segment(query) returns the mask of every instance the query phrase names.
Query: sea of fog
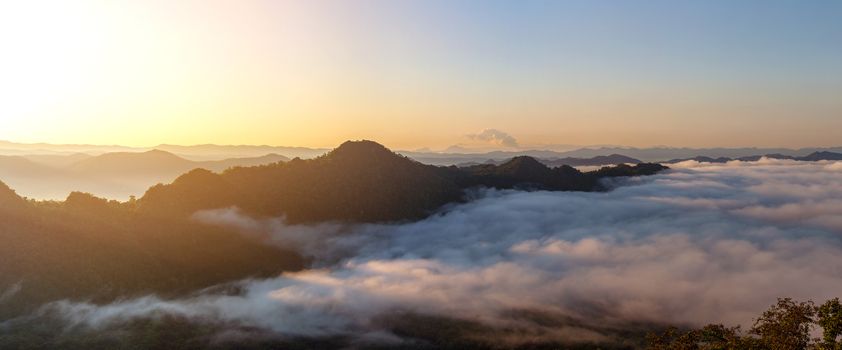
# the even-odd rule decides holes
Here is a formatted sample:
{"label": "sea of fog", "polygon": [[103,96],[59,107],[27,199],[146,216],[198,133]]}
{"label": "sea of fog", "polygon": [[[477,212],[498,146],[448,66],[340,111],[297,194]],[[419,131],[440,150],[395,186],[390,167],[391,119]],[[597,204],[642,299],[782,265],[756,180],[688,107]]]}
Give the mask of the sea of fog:
{"label": "sea of fog", "polygon": [[763,159],[757,162],[733,162],[725,164],[680,163],[664,174],[620,180],[612,191],[601,193],[561,192],[477,191],[470,202],[453,206],[425,220],[403,224],[289,226],[282,219],[258,220],[244,216],[235,208],[197,213],[194,218],[210,225],[232,226],[267,243],[296,248],[313,261],[313,269],[269,279],[241,281],[239,293],[207,293],[180,300],[164,300],[151,296],[104,305],[68,302],[52,303],[47,309],[61,314],[71,325],[97,327],[126,319],[170,314],[206,320],[213,319],[259,328],[276,334],[314,336],[349,335],[381,341],[401,342],[376,320],[397,311],[472,320],[493,326],[533,329],[543,337],[600,341],[610,336],[586,327],[551,327],[517,315],[532,311],[600,324],[646,323],[696,325],[712,322],[747,325],[780,296],[823,301],[842,293],[842,162],[800,162]]}

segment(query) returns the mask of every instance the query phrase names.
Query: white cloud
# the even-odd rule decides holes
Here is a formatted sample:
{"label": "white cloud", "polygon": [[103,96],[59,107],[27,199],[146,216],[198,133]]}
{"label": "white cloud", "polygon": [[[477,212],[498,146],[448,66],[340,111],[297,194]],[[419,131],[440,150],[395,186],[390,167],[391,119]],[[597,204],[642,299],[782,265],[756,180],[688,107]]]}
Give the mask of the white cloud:
{"label": "white cloud", "polygon": [[470,134],[466,136],[473,140],[486,142],[495,145],[515,148],[519,146],[519,144],[515,138],[509,134],[505,132],[495,129],[486,129],[476,134]]}

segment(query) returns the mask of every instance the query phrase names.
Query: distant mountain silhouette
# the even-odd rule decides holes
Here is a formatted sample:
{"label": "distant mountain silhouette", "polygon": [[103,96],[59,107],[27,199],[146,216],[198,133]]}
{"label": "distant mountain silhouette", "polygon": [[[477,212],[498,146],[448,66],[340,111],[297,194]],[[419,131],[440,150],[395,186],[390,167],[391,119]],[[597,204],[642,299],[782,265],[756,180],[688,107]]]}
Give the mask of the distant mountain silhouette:
{"label": "distant mountain silhouette", "polygon": [[125,199],[132,195],[142,195],[146,189],[155,184],[171,182],[180,175],[197,168],[203,168],[218,172],[233,167],[244,166],[246,167],[288,161],[288,158],[277,154],[269,154],[258,157],[246,158],[235,158],[212,161],[192,161],[165,151],[153,150],[144,152],[123,152],[107,153],[97,156],[89,156],[80,154],[64,155],[0,156],[0,177],[26,195],[38,198],[57,199],[66,197],[71,191],[78,190],[95,193],[102,196]]}
{"label": "distant mountain silhouette", "polygon": [[249,167],[275,163],[280,162],[285,162],[291,159],[287,157],[279,154],[272,153],[256,157],[232,158],[215,161],[209,161],[195,162],[194,168],[203,168],[209,170],[219,172],[234,167]]}
{"label": "distant mountain silhouette", "polygon": [[734,160],[733,158],[723,157],[713,158],[705,156],[695,156],[697,157],[688,158],[674,159],[664,162],[666,164],[672,164],[687,161],[694,161],[702,163],[725,163],[729,161]]}
{"label": "distant mountain silhouette", "polygon": [[230,167],[245,166],[254,166],[290,160],[289,158],[276,154],[270,154],[259,157],[247,158],[235,158],[216,161],[191,161],[169,152],[157,150],[136,153],[128,152],[108,153],[86,159],[72,165],[70,170],[90,175],[113,177],[113,176],[124,177],[150,175],[155,175],[159,177],[165,177],[168,182],[174,177],[196,168],[203,168],[213,171],[222,171]]}
{"label": "distant mountain silhouette", "polygon": [[674,159],[664,162],[666,164],[672,164],[690,160],[705,163],[724,163],[737,160],[740,161],[757,161],[762,158],[775,159],[781,159],[801,161],[815,161],[838,160],[842,160],[842,153],[838,153],[826,151],[817,151],[804,156],[793,156],[781,154],[771,154],[747,156],[736,158],[723,157],[715,158],[700,156],[690,158]]}
{"label": "distant mountain silhouette", "polygon": [[34,162],[22,156],[0,156],[0,178],[5,178],[17,176],[44,177],[51,177],[51,174],[56,171],[54,168]]}
{"label": "distant mountain silhouette", "polygon": [[[842,153],[842,147],[808,148],[795,149],[779,148],[704,148],[670,147],[665,146],[642,148],[615,146],[586,146],[576,149],[571,145],[565,145],[565,151],[542,149],[528,149],[509,151],[472,152],[457,147],[441,152],[433,152],[426,148],[413,151],[398,151],[396,152],[426,164],[445,166],[461,164],[479,164],[491,160],[498,163],[522,155],[530,156],[538,159],[575,158],[585,159],[616,154],[620,154],[646,162],[663,162],[669,159],[686,159],[701,155],[713,158],[734,158],[747,157],[762,154],[778,154],[790,156],[800,156],[815,152],[824,151]],[[271,153],[282,154],[291,158],[298,157],[309,159],[326,153],[328,149],[300,147],[287,147],[260,145],[216,145],[212,144],[184,146],[164,144],[152,147],[138,147],[87,145],[61,145],[42,143],[29,144],[0,141],[0,155],[66,155],[76,153],[95,155],[112,152],[141,152],[153,149],[163,150],[194,161],[216,160],[230,158],[245,158],[256,157]],[[588,164],[589,165],[605,165],[617,163]],[[553,167],[563,164],[548,164]]]}
{"label": "distant mountain silhouette", "polygon": [[[565,165],[574,167],[587,166],[599,166],[623,164],[638,164],[643,162],[637,159],[618,154],[613,154],[605,156],[599,156],[588,158],[577,158],[573,157],[559,158],[534,158],[548,167],[557,167]],[[512,158],[501,160],[488,159],[482,162],[476,161],[462,162],[455,164],[460,167],[468,167],[478,165],[488,165],[486,164],[499,165],[505,163]]]}
{"label": "distant mountain silhouette", "polygon": [[803,157],[797,157],[796,160],[809,161],[833,160],[842,160],[842,153],[838,153],[825,151],[818,151],[820,152],[815,152]]}
{"label": "distant mountain silhouette", "polygon": [[76,154],[100,155],[107,153],[122,152],[139,153],[155,149],[169,152],[188,159],[200,161],[225,159],[230,158],[252,158],[274,153],[294,157],[311,158],[327,153],[327,149],[301,147],[291,147],[260,145],[217,145],[211,144],[186,146],[163,144],[152,147],[131,147],[115,145],[54,144],[44,143],[19,143],[0,140],[0,155],[21,155],[66,156]]}
{"label": "distant mountain silhouette", "polygon": [[768,154],[778,154],[786,156],[799,156],[819,151],[842,152],[842,147],[789,149],[785,148],[700,148],[658,147],[644,148],[622,147],[601,147],[597,148],[585,148],[561,153],[561,156],[580,157],[590,157],[614,153],[621,154],[639,159],[648,162],[663,162],[670,159],[686,159],[698,156],[704,156],[712,158],[737,158]]}
{"label": "distant mountain silhouette", "polygon": [[88,175],[103,177],[126,176],[141,176],[171,174],[180,174],[190,170],[194,167],[194,162],[185,159],[168,152],[157,150],[142,152],[122,152],[108,153],[83,160],[70,166],[71,171]]}
{"label": "distant mountain silhouette", "polygon": [[599,166],[606,165],[629,164],[638,164],[643,162],[637,159],[619,154],[611,154],[604,156],[597,156],[589,158],[579,158],[571,157],[546,159],[540,160],[545,164],[551,167],[555,167],[565,165],[576,167],[577,166]]}
{"label": "distant mountain silhouette", "polygon": [[43,155],[35,154],[23,155],[23,157],[33,162],[43,165],[55,168],[64,168],[89,158],[93,156],[82,153],[74,153],[72,154],[60,154],[62,155],[48,154]]}
{"label": "distant mountain silhouette", "polygon": [[238,158],[249,158],[261,156],[268,154],[282,154],[290,157],[313,158],[324,154],[330,150],[326,149],[301,147],[296,147],[245,145],[217,145],[211,144],[187,146],[163,144],[153,147],[156,149],[167,151],[181,156],[199,160],[203,159]]}

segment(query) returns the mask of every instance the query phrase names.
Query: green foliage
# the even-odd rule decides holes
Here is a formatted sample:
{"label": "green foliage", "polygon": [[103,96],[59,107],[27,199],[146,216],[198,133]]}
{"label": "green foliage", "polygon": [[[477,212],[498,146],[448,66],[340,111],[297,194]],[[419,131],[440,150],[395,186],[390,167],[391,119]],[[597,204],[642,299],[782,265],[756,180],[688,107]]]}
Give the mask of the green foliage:
{"label": "green foliage", "polygon": [[806,349],[810,342],[810,330],[814,326],[815,306],[812,301],[802,302],[796,302],[789,298],[783,298],[762,314],[749,332],[758,336],[763,344],[767,345],[771,349]]}
{"label": "green foliage", "polygon": [[[747,334],[743,334],[738,327],[726,327],[722,325],[708,325],[702,328],[685,331],[672,327],[660,334],[650,333],[647,338],[650,350],[698,350],[731,349],[744,350],[835,350],[842,349],[838,339],[842,330],[842,305],[837,297],[817,306],[811,301],[797,302],[789,298],[781,298],[758,318]],[[811,331],[817,326],[823,329],[822,339],[810,339]]]}
{"label": "green foliage", "polygon": [[824,350],[838,350],[842,349],[842,343],[839,339],[842,334],[842,304],[838,298],[834,298],[819,306],[816,311],[817,315],[817,323],[823,330],[822,338],[818,348]]}

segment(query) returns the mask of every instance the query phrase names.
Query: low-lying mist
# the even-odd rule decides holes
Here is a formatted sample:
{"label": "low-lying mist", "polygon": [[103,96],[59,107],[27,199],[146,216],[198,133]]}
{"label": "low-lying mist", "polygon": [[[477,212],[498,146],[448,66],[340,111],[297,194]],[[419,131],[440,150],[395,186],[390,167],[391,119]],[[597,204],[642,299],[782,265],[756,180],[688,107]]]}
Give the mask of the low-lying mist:
{"label": "low-lying mist", "polygon": [[778,297],[823,300],[840,295],[842,281],[842,163],[762,160],[758,162],[737,162],[715,165],[685,162],[660,175],[624,179],[614,183],[614,190],[603,193],[561,192],[477,191],[472,201],[447,208],[444,212],[418,222],[381,225],[322,224],[313,226],[285,225],[283,218],[254,219],[233,208],[195,213],[194,219],[207,224],[230,226],[267,243],[295,249],[311,259],[312,269],[263,280],[241,281],[232,292],[209,291],[186,299],[164,300],[151,296],[104,305],[64,301],[47,305],[39,314],[59,314],[70,326],[99,328],[132,319],[171,316],[257,328],[276,335],[316,337],[349,336],[373,342],[405,342],[408,337],[396,333],[387,318],[396,314],[414,314],[470,321],[497,329],[519,330],[516,334],[504,332],[506,343],[531,340],[608,342],[620,340],[620,333],[604,331],[631,325],[663,324],[696,325],[713,322],[746,325]]}

